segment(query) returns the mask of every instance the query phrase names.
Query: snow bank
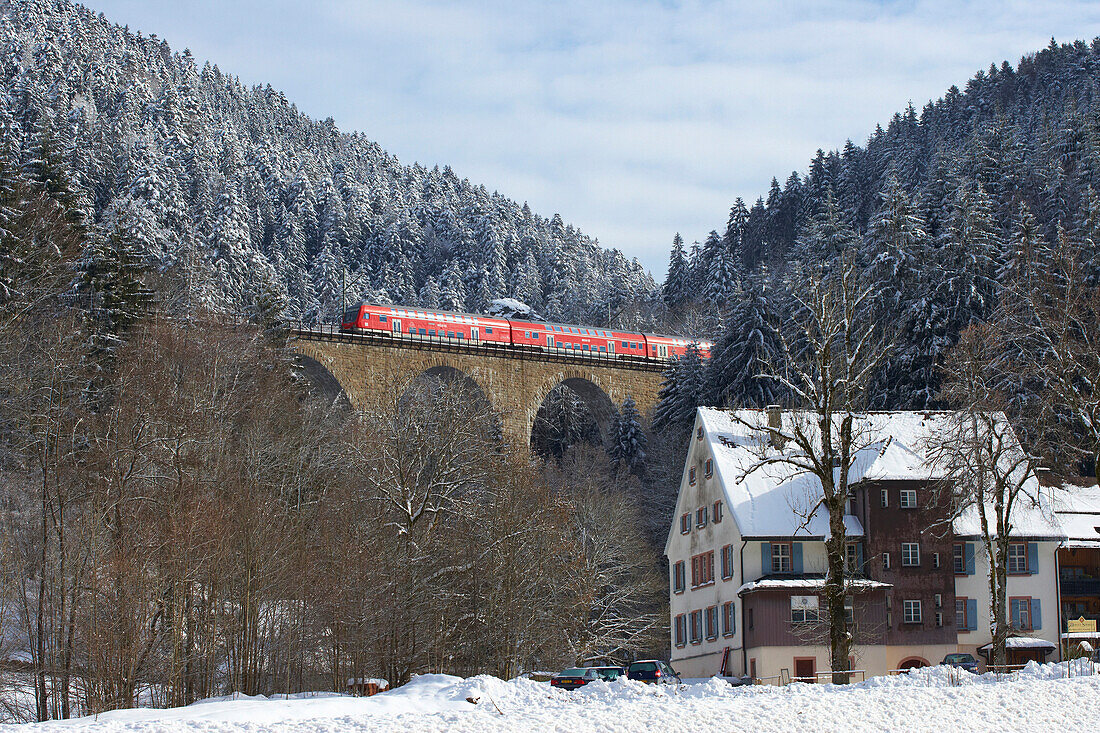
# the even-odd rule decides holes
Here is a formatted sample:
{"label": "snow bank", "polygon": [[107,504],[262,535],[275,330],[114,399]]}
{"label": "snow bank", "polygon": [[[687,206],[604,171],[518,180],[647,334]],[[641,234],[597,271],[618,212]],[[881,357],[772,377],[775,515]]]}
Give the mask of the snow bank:
{"label": "snow bank", "polygon": [[735,688],[716,678],[678,686],[653,686],[621,679],[611,683],[598,681],[572,692],[550,688],[548,683],[519,678],[507,682],[487,675],[465,679],[444,675],[423,675],[404,686],[366,699],[332,695],[292,698],[226,698],[171,710],[118,711],[101,717],[24,727],[0,727],[1,731],[161,731],[168,733],[203,731],[238,733],[272,730],[311,733],[334,731],[559,731],[720,730],[754,731],[827,730],[870,731],[889,730],[1041,730],[1090,731],[1100,729],[1100,711],[1094,702],[1100,691],[1100,675],[1067,677],[1068,664],[1031,665],[1008,677],[977,675],[936,667],[847,686],[800,684]]}

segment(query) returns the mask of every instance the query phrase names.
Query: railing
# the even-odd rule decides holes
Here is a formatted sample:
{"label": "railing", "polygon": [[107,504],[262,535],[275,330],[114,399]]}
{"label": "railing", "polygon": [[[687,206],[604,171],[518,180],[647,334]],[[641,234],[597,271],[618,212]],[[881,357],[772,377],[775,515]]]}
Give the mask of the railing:
{"label": "railing", "polygon": [[787,668],[781,668],[780,674],[761,677],[753,677],[753,685],[766,684],[771,680],[775,680],[775,684],[782,687],[795,682],[833,684],[834,677],[848,676],[847,683],[863,682],[866,678],[866,670],[830,671],[818,672],[811,676],[792,676]]}
{"label": "railing", "polygon": [[1063,596],[1093,596],[1100,595],[1100,579],[1082,578],[1069,578],[1060,581],[1061,592]]}
{"label": "railing", "polygon": [[376,331],[343,331],[333,324],[303,323],[299,322],[288,325],[291,337],[338,342],[367,344],[455,353],[477,354],[522,360],[563,363],[580,363],[648,372],[661,372],[667,364],[666,359],[539,346],[519,346],[482,340],[448,338],[444,336],[436,336]]}

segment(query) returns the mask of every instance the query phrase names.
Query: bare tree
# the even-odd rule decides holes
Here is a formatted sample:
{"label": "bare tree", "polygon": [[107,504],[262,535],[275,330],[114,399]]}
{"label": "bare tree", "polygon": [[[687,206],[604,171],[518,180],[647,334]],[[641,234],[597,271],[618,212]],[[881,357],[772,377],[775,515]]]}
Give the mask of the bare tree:
{"label": "bare tree", "polygon": [[794,509],[807,524],[822,508],[828,516],[828,532],[825,539],[826,569],[823,591],[833,682],[847,682],[852,638],[845,617],[844,602],[849,589],[847,584],[845,510],[851,490],[852,467],[860,450],[882,439],[863,415],[870,402],[869,387],[889,354],[892,342],[871,312],[871,290],[860,285],[858,270],[847,261],[830,276],[810,280],[798,304],[793,323],[780,332],[781,355],[775,360],[761,365],[761,376],[777,381],[789,392],[796,408],[776,421],[742,422],[768,437],[760,443],[758,459],[746,470],[746,475],[779,463],[795,473],[814,477],[812,493]]}
{"label": "bare tree", "polygon": [[965,330],[944,364],[944,381],[940,396],[954,408],[943,420],[930,441],[929,454],[934,468],[946,479],[942,484],[952,507],[951,519],[977,515],[982,545],[989,562],[990,617],[993,665],[1003,666],[1006,660],[1005,643],[1012,626],[1007,614],[1008,551],[1015,518],[1028,505],[1038,502],[1036,470],[1038,462],[1023,449],[1006,415],[1008,397],[1004,392],[1006,361],[1003,331],[995,325],[977,324]]}

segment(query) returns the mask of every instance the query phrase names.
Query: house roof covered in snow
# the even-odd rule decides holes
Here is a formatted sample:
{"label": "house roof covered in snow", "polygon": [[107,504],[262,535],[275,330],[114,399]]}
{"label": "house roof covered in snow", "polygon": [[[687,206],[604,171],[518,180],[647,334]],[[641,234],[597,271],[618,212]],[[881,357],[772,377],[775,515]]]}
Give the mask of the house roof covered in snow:
{"label": "house roof covered in snow", "polygon": [[1072,548],[1100,549],[1100,489],[1094,481],[1084,485],[1065,484],[1054,492],[1054,507],[1057,519],[1067,537],[1066,546]]}
{"label": "house roof covered in snow", "polygon": [[[819,503],[823,494],[818,478],[788,461],[802,457],[793,441],[779,447],[770,445],[765,409],[728,411],[700,406],[697,416],[714,459],[715,473],[731,513],[743,537],[763,539],[797,537],[820,540],[828,534],[828,515]],[[933,437],[946,423],[949,412],[896,411],[861,413],[855,427],[857,451],[849,471],[849,482],[906,480],[927,481],[944,477],[931,458]],[[1033,476],[1025,484],[1025,496],[1018,501],[1012,517],[1013,536],[1060,539],[1063,535],[1054,518],[1050,500]],[[954,529],[956,536],[980,535],[979,511],[973,506],[955,520]],[[784,410],[782,429],[788,431],[797,421],[804,434],[812,434],[815,423],[811,413]],[[861,537],[865,532],[856,516],[845,517],[847,535]]]}
{"label": "house roof covered in snow", "polygon": [[[817,590],[823,588],[825,579],[822,574],[806,575],[797,578],[785,577],[765,577],[745,583],[739,587],[738,594],[740,595],[756,591],[811,590]],[[845,581],[845,586],[851,591],[864,591],[892,587],[890,584],[868,579],[856,578],[851,578]]]}

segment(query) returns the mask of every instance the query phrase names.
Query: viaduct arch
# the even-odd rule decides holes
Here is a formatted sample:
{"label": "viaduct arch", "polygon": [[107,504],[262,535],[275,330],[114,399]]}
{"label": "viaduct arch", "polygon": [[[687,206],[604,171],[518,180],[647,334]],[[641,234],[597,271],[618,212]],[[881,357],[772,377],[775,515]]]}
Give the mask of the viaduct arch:
{"label": "viaduct arch", "polygon": [[644,414],[655,405],[662,378],[659,364],[622,364],[602,359],[584,359],[495,346],[461,347],[446,343],[394,341],[390,338],[333,332],[299,331],[292,335],[292,347],[298,355],[300,367],[330,401],[345,398],[354,409],[368,410],[397,400],[404,389],[423,374],[461,379],[482,393],[502,419],[504,439],[517,446],[529,446],[535,418],[546,397],[556,387],[563,384],[583,399],[604,432],[615,407],[631,396]]}

